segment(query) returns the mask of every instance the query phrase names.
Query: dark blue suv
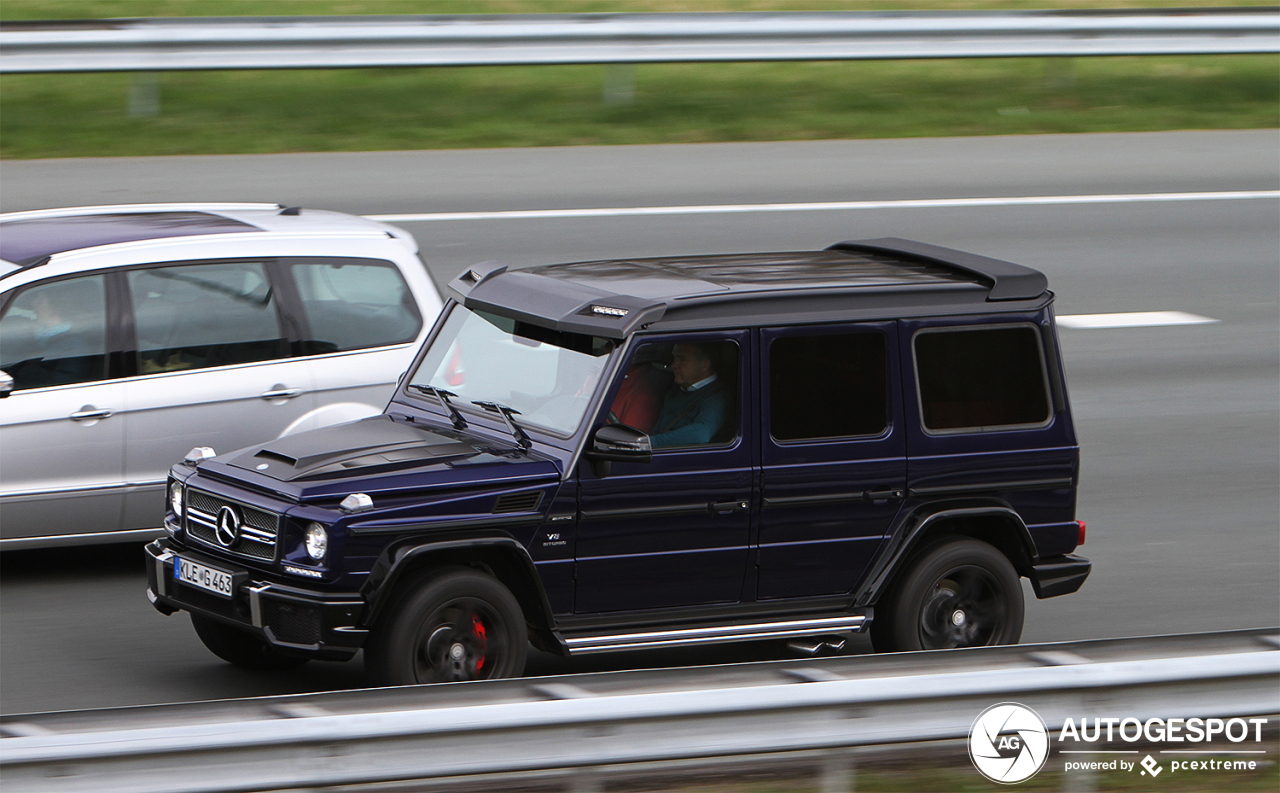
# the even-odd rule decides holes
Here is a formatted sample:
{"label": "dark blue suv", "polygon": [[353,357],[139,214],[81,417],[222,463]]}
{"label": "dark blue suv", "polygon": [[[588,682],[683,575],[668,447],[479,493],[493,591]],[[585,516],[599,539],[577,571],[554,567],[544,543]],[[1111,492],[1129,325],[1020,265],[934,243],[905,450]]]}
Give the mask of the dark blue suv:
{"label": "dark blue suv", "polygon": [[172,470],[166,538],[149,545],[149,598],[161,612],[190,611],[198,636],[219,657],[247,667],[279,668],[314,658],[344,659],[363,647],[372,683],[395,684],[520,675],[528,646],[569,654],[778,638],[824,637],[869,630],[876,650],[891,651],[1017,643],[1025,614],[1020,576],[1043,598],[1077,591],[1091,564],[1072,553],[1085,537],[1075,512],[1079,457],[1046,279],[1037,270],[904,239],[843,242],[823,251],[586,262],[511,271],[495,265],[475,266],[451,282],[455,293],[383,415],[217,456],[200,448]]}

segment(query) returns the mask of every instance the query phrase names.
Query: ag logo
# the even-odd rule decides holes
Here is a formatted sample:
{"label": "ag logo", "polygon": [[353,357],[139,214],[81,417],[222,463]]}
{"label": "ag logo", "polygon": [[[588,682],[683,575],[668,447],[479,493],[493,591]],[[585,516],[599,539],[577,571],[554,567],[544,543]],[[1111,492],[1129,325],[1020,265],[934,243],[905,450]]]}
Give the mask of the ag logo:
{"label": "ag logo", "polygon": [[991,781],[1004,784],[1020,783],[1032,777],[1045,765],[1049,752],[1049,738],[1045,724],[1035,711],[1016,703],[1001,703],[987,709],[981,713],[972,726],[969,738],[969,753],[975,768]]}

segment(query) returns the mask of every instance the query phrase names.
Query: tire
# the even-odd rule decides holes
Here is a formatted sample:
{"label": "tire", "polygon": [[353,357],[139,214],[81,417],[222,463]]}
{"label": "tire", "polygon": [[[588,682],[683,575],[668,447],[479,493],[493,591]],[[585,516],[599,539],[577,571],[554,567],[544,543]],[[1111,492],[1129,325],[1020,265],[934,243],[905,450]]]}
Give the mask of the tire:
{"label": "tire", "polygon": [[192,613],[191,620],[197,634],[206,647],[216,656],[238,667],[259,670],[283,670],[296,668],[307,662],[307,658],[282,654],[263,639],[255,635],[201,615]]}
{"label": "tire", "polygon": [[1019,576],[1003,553],[985,542],[966,538],[945,540],[925,548],[913,560],[903,576],[876,608],[877,613],[871,627],[872,645],[877,652],[890,652],[1015,644],[1020,640],[1025,608]]}
{"label": "tire", "polygon": [[456,568],[428,577],[406,592],[386,619],[375,629],[365,650],[366,671],[372,685],[396,685],[503,678],[523,675],[528,646],[528,634],[521,606],[509,590],[493,577],[470,569]]}

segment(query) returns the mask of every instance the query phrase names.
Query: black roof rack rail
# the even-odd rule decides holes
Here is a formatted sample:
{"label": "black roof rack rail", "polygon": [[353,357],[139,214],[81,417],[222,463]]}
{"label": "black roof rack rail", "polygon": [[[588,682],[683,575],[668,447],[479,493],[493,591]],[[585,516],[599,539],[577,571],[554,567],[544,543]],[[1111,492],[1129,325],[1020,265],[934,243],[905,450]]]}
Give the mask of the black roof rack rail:
{"label": "black roof rack rail", "polygon": [[1048,286],[1046,276],[1041,272],[1018,264],[930,244],[889,237],[866,240],[846,241],[831,246],[827,249],[892,254],[920,259],[948,267],[979,278],[990,283],[989,301],[1034,299],[1044,293]]}

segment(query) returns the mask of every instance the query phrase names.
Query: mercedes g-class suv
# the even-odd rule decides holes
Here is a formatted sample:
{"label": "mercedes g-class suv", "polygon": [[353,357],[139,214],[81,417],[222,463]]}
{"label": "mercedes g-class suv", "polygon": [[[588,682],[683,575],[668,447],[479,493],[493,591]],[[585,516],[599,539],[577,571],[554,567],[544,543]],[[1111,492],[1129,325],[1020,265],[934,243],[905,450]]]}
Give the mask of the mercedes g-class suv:
{"label": "mercedes g-class suv", "polygon": [[823,251],[584,262],[511,271],[493,264],[472,267],[450,283],[454,294],[382,415],[294,435],[220,456],[199,447],[171,471],[166,537],[149,544],[149,598],[162,613],[189,610],[198,636],[219,658],[248,667],[285,667],[313,658],[346,659],[363,647],[371,683],[398,684],[520,675],[529,643],[552,652],[575,654],[777,638],[826,637],[869,630],[876,650],[891,651],[1017,643],[1025,614],[1020,576],[1044,599],[1077,591],[1090,571],[1090,561],[1072,554],[1086,533],[1075,512],[1079,459],[1046,277],[1015,264],[903,239],[842,242]]}

